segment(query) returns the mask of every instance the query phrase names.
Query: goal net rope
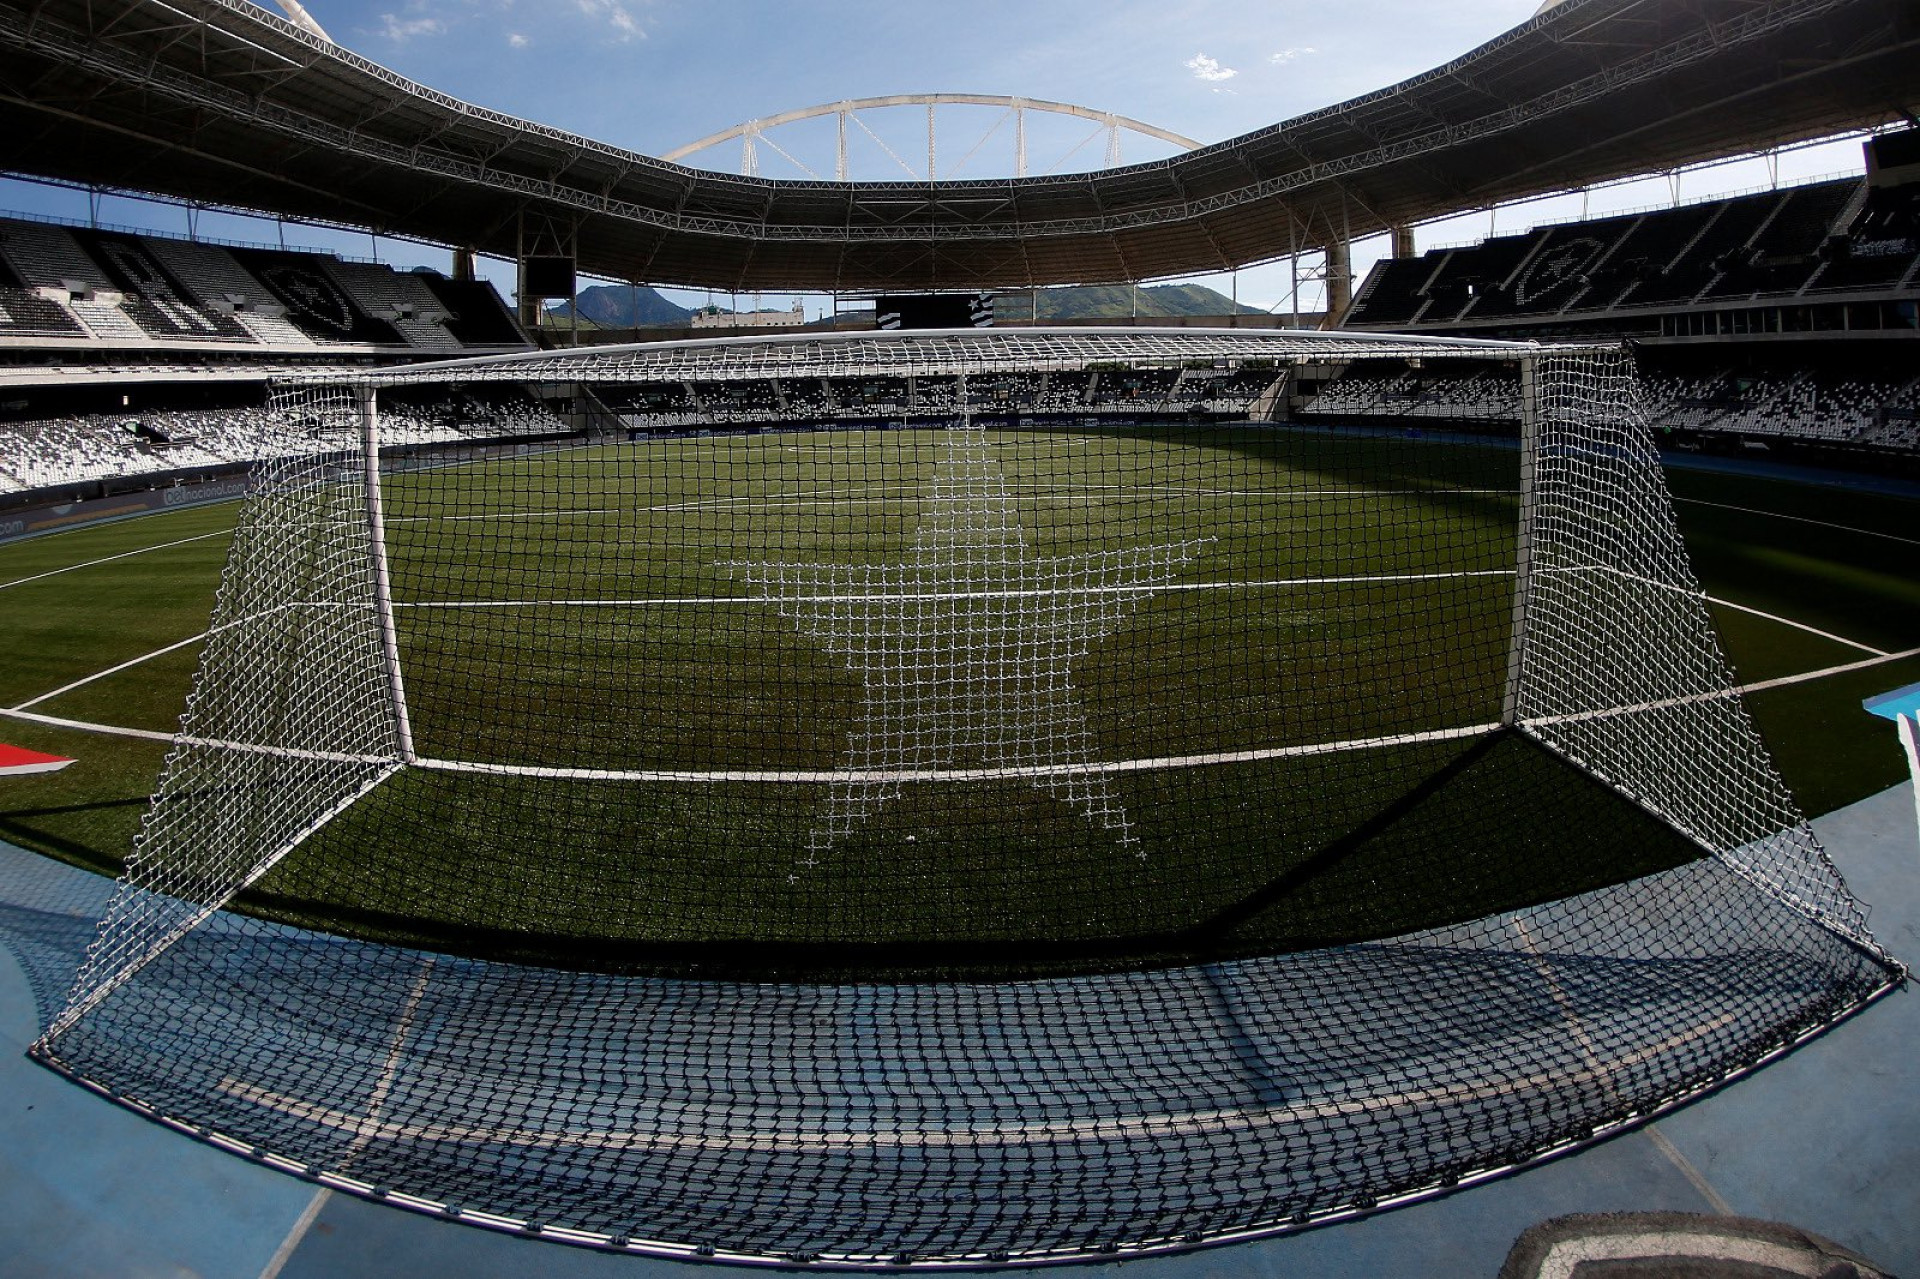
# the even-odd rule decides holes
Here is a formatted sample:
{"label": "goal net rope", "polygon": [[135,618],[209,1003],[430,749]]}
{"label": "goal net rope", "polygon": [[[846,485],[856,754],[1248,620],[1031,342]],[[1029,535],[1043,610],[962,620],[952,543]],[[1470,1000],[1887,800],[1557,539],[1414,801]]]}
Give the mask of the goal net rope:
{"label": "goal net rope", "polygon": [[324,1184],[463,1219],[614,1249],[753,1260],[1033,1262],[1278,1232],[1468,1184],[1659,1114],[1823,1030],[1900,979],[1767,758],[1685,556],[1627,355],[1617,350],[1295,332],[1035,330],[675,342],[292,378],[273,391],[285,454],[261,466],[238,527],[193,691],[133,854],[70,994],[32,1050],[41,1061],[168,1122]]}

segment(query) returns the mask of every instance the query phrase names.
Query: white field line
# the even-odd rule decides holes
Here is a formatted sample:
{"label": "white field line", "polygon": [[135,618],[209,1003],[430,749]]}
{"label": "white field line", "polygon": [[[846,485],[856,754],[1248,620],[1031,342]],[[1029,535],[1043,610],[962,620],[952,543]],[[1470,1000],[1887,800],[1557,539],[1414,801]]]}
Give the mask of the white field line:
{"label": "white field line", "polygon": [[1709,603],[1753,615],[1877,656],[1887,656],[1887,651],[1794,620],[1721,598],[1712,596],[1695,587],[1683,586],[1606,566],[1581,566],[1570,568],[1550,568],[1541,570],[1543,574],[1560,574],[1601,573],[1625,579],[1650,588],[1696,597]]}
{"label": "white field line", "polygon": [[233,530],[227,529],[176,540],[79,563],[0,583],[0,590],[91,567],[159,550],[184,545],[217,537],[232,535]]}
{"label": "white field line", "polygon": [[110,667],[61,686],[16,705],[10,709],[17,712],[30,708],[92,683],[206,639],[213,633],[206,631]]}
{"label": "white field line", "polygon": [[[698,1124],[672,1125],[673,1107],[662,1105],[661,1124],[651,1130],[542,1129],[431,1122],[379,1122],[372,1136],[379,1141],[514,1145],[529,1148],[601,1149],[629,1152],[637,1148],[825,1152],[881,1146],[969,1148],[1063,1142],[1158,1140],[1227,1132],[1269,1131],[1276,1127],[1346,1121],[1378,1111],[1437,1107],[1584,1087],[1675,1052],[1734,1023],[1735,1014],[1725,1013],[1608,1060],[1602,1070],[1542,1071],[1470,1083],[1446,1083],[1374,1093],[1351,1089],[1327,1097],[1282,1105],[1224,1108],[1070,1120],[987,1121],[946,1126],[859,1129],[785,1128],[752,1124],[731,1130],[700,1131]],[[228,1077],[217,1085],[221,1092],[322,1127],[357,1135],[367,1126],[364,1117]]]}
{"label": "white field line", "polygon": [[[192,644],[203,641],[218,633],[258,621],[275,613],[299,606],[290,604],[273,605],[260,612],[230,621],[179,641],[86,676],[12,707],[12,711],[22,711],[102,679],[165,655]],[[324,607],[337,607],[330,603]]]}
{"label": "white field line", "polygon": [[15,709],[0,709],[0,716],[43,725],[105,735],[173,743],[176,734],[63,718]]}
{"label": "white field line", "polygon": [[1511,577],[1513,570],[1475,570],[1424,574],[1390,574],[1169,584],[1160,586],[1099,586],[981,591],[828,594],[772,598],[760,596],[641,597],[598,599],[553,598],[512,600],[395,602],[396,609],[482,609],[548,607],[679,607],[755,605],[769,607],[792,604],[895,603],[922,601],[951,601],[1124,594],[1152,595],[1220,590],[1261,590],[1326,585],[1417,582],[1489,577]]}
{"label": "white field line", "polygon": [[1887,651],[1784,617],[1730,601],[1709,596],[1709,601],[1718,605],[1788,626],[1824,639],[1877,656],[1883,657],[1887,655]]}
{"label": "white field line", "polygon": [[1853,662],[1747,684],[1724,690],[1715,690],[1683,695],[1642,703],[1548,716],[1530,717],[1523,722],[1530,726],[1575,723],[1717,700],[1785,687],[1875,667],[1892,662],[1920,656],[1920,646]]}
{"label": "white field line", "polygon": [[1799,684],[1822,678],[1871,668],[1891,662],[1920,656],[1920,647],[1913,647],[1904,650],[1888,653],[1854,662],[1802,673],[1779,677],[1742,686],[1738,691],[1743,694]]}
{"label": "white field line", "polygon": [[873,784],[899,782],[962,782],[1041,779],[1051,777],[1115,774],[1215,766],[1476,737],[1496,731],[1501,725],[1494,723],[1310,744],[1115,761],[1058,763],[1049,765],[927,769],[717,770],[616,770],[513,765],[421,758],[416,766],[432,771],[570,780],[672,783]]}
{"label": "white field line", "polygon": [[1674,498],[1676,502],[1758,515],[1779,520],[1798,523],[1916,546],[1920,546],[1920,540],[1888,533],[1757,508],[1708,501],[1690,498]]}
{"label": "white field line", "polygon": [[[1095,764],[1062,765],[1048,770],[954,770],[907,773],[822,771],[788,772],[723,771],[602,771],[420,759],[417,766],[448,771],[548,777],[595,776],[640,780],[708,782],[721,780],[766,781],[813,779],[833,781],[895,776],[958,780],[993,777],[1024,777],[1077,770],[1122,772],[1351,750],[1421,740],[1442,740],[1488,733],[1499,725],[1479,725],[1431,732],[1236,752]],[[1854,662],[1719,690],[1644,703],[1528,720],[1530,724],[1548,725],[1609,717],[1750,694],[1859,671],[1920,656],[1920,646]],[[175,734],[62,718],[24,710],[0,709],[0,717],[98,734],[336,762],[387,764],[394,762],[386,757],[302,750],[205,738],[176,738]]]}

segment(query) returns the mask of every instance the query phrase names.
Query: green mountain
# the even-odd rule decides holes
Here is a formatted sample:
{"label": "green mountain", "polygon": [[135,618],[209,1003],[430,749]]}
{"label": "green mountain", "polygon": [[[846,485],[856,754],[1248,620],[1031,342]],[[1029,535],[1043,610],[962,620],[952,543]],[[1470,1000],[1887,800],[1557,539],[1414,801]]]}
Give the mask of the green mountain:
{"label": "green mountain", "polygon": [[[1039,317],[1042,322],[1125,317],[1136,314],[1134,292],[1126,285],[1053,287],[1039,290]],[[1236,310],[1230,298],[1210,288],[1196,284],[1142,285],[1137,291],[1137,315],[1144,317],[1204,315],[1225,316]],[[1033,293],[1023,291],[998,295],[995,302],[996,322],[1023,321],[1031,317]],[[1242,303],[1238,308],[1240,314],[1263,314],[1260,309]]]}
{"label": "green mountain", "polygon": [[[667,300],[651,287],[619,285],[593,285],[580,290],[578,297],[579,312],[582,318],[604,328],[630,328],[654,325],[678,325],[686,323],[693,311]],[[561,302],[547,309],[548,322],[565,326],[571,315],[572,303]]]}

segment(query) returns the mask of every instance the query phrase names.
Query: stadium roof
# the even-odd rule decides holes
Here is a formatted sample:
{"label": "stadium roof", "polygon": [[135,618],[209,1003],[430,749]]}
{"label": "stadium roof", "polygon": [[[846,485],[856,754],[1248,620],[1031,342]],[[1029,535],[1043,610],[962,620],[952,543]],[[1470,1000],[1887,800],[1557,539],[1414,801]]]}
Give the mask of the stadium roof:
{"label": "stadium roof", "polygon": [[1121,281],[1214,271],[1453,212],[1900,119],[1920,100],[1920,6],[1904,0],[1568,0],[1467,55],[1396,86],[1169,159],[1088,174],[956,182],[822,183],[725,175],[683,167],[493,112],[432,91],[243,0],[0,0],[0,125],[14,172],[351,225],[514,257],[523,225],[572,229],[582,271],[620,279],[724,289],[887,290]]}

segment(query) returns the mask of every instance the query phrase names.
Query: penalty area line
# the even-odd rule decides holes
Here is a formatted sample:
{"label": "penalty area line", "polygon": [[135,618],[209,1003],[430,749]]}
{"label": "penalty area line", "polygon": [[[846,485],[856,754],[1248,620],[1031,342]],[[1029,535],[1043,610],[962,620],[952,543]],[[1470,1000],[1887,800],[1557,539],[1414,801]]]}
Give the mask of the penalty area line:
{"label": "penalty area line", "polygon": [[14,712],[23,711],[100,680],[207,639],[213,632],[205,631],[148,653],[136,657],[66,684],[16,705],[9,709]]}
{"label": "penalty area line", "polygon": [[232,536],[233,530],[226,529],[162,543],[79,563],[0,583],[0,591],[66,573],[104,564],[155,551],[184,545],[223,536]]}

